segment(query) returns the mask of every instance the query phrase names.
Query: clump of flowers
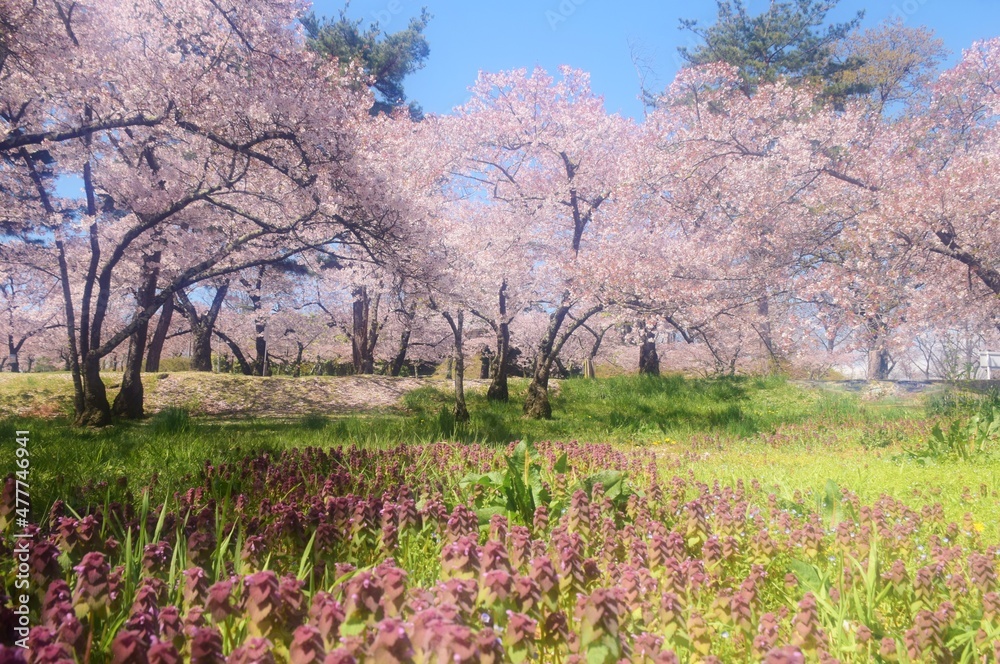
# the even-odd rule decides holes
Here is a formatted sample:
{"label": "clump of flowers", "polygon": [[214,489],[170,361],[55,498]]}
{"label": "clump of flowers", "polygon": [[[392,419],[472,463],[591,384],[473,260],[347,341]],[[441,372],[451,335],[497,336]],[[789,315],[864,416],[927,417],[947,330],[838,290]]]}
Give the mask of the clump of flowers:
{"label": "clump of flowers", "polygon": [[[754,482],[701,481],[644,448],[540,442],[531,453],[537,501],[530,509],[507,509],[503,486],[462,484],[460,477],[508,470],[506,451],[482,446],[426,445],[388,449],[312,449],[253,456],[229,467],[211,465],[167,506],[155,506],[142,518],[128,505],[68,518],[68,505],[54,508],[48,531],[37,531],[27,567],[41,600],[32,611],[32,662],[83,661],[88,648],[106,648],[100,658],[124,662],[325,662],[507,662],[546,661],[662,664],[672,662],[990,661],[1000,650],[999,545],[985,541],[973,518],[948,515],[930,490],[909,500],[883,496],[868,505],[847,489],[831,494],[845,505],[835,524],[810,505],[822,503],[807,490],[786,492]],[[239,481],[237,499],[225,501],[215,487]],[[13,613],[3,600],[0,620],[9,625]]]}

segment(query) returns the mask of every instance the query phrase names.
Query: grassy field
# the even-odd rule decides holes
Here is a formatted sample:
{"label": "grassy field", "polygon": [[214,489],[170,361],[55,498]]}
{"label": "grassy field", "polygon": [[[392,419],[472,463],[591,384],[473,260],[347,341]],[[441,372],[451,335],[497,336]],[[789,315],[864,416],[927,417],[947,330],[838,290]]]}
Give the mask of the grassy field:
{"label": "grassy field", "polygon": [[[772,378],[693,379],[624,377],[561,381],[553,396],[554,419],[536,422],[520,415],[525,383],[514,381],[511,404],[488,403],[477,385],[468,398],[472,421],[458,426],[450,415],[451,396],[444,382],[348,379],[307,382],[170,374],[150,384],[161,410],[146,420],[97,430],[72,428],[61,406],[37,407],[67,397],[65,376],[3,377],[0,403],[19,407],[0,421],[9,472],[15,471],[15,430],[29,430],[31,519],[40,525],[30,564],[32,638],[67,661],[254,661],[266,651],[278,662],[332,661],[693,662],[825,661],[874,662],[992,661],[1000,658],[1000,453],[998,398],[948,389],[893,397],[891,390],[848,391]],[[14,547],[13,479],[6,480],[0,514],[3,546]],[[360,403],[365,410],[321,412],[321,405]],[[14,592],[15,569],[0,564],[7,594]],[[239,396],[253,395],[237,415],[224,415]],[[311,402],[297,393],[320,386]],[[212,397],[223,380],[231,393]]]}
{"label": "grassy field", "polygon": [[[1000,463],[982,461],[973,469],[957,462],[919,463],[905,459],[904,448],[921,446],[933,423],[943,415],[968,412],[979,402],[972,396],[962,401],[940,395],[866,400],[856,394],[804,388],[780,377],[703,380],[671,376],[653,378],[632,376],[590,380],[576,379],[559,382],[552,400],[554,416],[551,420],[526,419],[519,410],[527,382],[513,379],[511,403],[488,402],[479,388],[469,394],[470,422],[458,427],[450,413],[451,397],[444,382],[402,391],[395,407],[356,414],[310,414],[280,418],[196,416],[182,406],[169,406],[141,423],[123,423],[101,430],[73,428],[65,417],[8,417],[0,420],[0,434],[9,441],[15,428],[32,431],[32,464],[37,507],[60,499],[76,504],[84,500],[81,490],[106,486],[106,495],[118,498],[153,479],[165,494],[190,481],[206,462],[231,464],[246,456],[292,448],[354,445],[364,448],[387,448],[398,444],[449,441],[498,445],[515,440],[562,440],[653,448],[665,464],[695,472],[701,479],[756,479],[779,486],[782,493],[818,491],[829,478],[872,499],[883,493],[903,498],[930,482],[949,488],[943,492],[951,512],[968,509],[997,528],[996,501],[965,505],[958,499],[964,487],[1000,489]],[[16,390],[43,395],[67,396],[65,375],[4,376],[0,397],[9,404]],[[101,493],[88,491],[90,501]],[[260,410],[274,412],[269,403]]]}

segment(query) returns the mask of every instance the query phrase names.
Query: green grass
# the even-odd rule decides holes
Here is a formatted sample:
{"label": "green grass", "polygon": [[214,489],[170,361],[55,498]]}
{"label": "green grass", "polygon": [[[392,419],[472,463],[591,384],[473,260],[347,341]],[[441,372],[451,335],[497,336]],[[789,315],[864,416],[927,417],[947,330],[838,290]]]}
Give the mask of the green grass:
{"label": "green grass", "polygon": [[[193,417],[184,408],[169,408],[141,423],[123,423],[97,431],[70,427],[66,419],[10,418],[0,421],[1,439],[11,441],[15,428],[31,430],[32,490],[37,519],[57,498],[81,504],[80,486],[92,485],[89,499],[130,499],[128,494],[157,477],[157,490],[166,494],[183,486],[209,460],[215,464],[232,462],[248,454],[292,447],[352,444],[378,447],[445,440],[503,445],[514,440],[571,440],[652,446],[666,453],[709,454],[690,464],[706,476],[756,477],[770,483],[783,477],[801,478],[803,488],[832,479],[868,489],[885,485],[905,493],[916,480],[927,473],[948,473],[885,460],[903,444],[915,444],[926,423],[923,400],[862,402],[857,395],[802,388],[781,378],[686,379],[680,376],[648,377],[628,376],[594,380],[564,380],[552,398],[554,418],[541,421],[523,418],[521,409],[527,381],[512,381],[512,401],[505,404],[489,402],[480,391],[469,394],[470,423],[459,427],[451,416],[452,394],[440,387],[426,386],[405,394],[400,412],[342,416],[314,414],[294,419],[242,419],[216,420]],[[856,477],[858,455],[870,455],[880,474]],[[22,385],[31,389],[52,389],[50,381],[34,377]],[[997,482],[995,465],[984,472],[988,481]]]}
{"label": "green grass", "polygon": [[745,482],[756,480],[780,499],[793,503],[795,491],[800,492],[805,507],[814,509],[817,498],[824,496],[828,480],[855,493],[864,504],[870,504],[884,494],[912,505],[941,503],[948,520],[960,523],[967,512],[982,526],[984,541],[1000,541],[1000,459],[996,456],[973,464],[959,461],[927,464],[913,463],[890,451],[872,451],[850,447],[838,449],[770,449],[750,441],[738,441],[722,449],[679,457],[682,466],[690,469],[698,480],[711,484],[716,481],[732,485],[741,479]]}
{"label": "green grass", "polygon": [[[833,425],[894,422],[921,416],[923,409],[921,402],[862,403],[855,395],[804,389],[780,377],[750,378],[689,379],[675,375],[661,377],[625,376],[594,380],[574,379],[563,381],[552,399],[553,416],[552,420],[529,420],[520,416],[526,382],[513,381],[511,402],[504,404],[491,403],[478,393],[469,396],[470,423],[446,437],[471,442],[505,442],[521,438],[647,444],[690,440],[693,436],[706,435],[727,438],[743,438],[770,432],[785,425],[815,422]],[[437,433],[441,409],[450,409],[452,394],[432,387],[409,392],[403,400],[419,424]],[[422,432],[413,432],[419,440]]]}

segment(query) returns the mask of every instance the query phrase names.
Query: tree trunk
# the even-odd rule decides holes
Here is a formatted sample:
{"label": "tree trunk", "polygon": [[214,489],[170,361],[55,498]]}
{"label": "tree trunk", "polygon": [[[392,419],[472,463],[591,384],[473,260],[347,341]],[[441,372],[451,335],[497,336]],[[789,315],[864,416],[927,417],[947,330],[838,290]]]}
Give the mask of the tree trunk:
{"label": "tree trunk", "polygon": [[11,373],[20,373],[20,368],[18,356],[19,346],[15,344],[13,334],[8,334],[8,359]]}
{"label": "tree trunk", "polygon": [[640,375],[660,376],[660,371],[659,360],[656,345],[656,338],[655,331],[649,330],[642,323],[641,330],[643,337],[639,352],[639,371]]}
{"label": "tree trunk", "polygon": [[505,402],[509,401],[509,389],[508,385],[510,354],[510,335],[508,322],[501,322],[497,336],[497,353],[492,360],[491,381],[487,393],[487,399],[492,401]]}
{"label": "tree trunk", "polygon": [[106,389],[100,375],[100,365],[101,357],[91,351],[85,358],[83,364],[82,379],[84,390],[83,409],[77,416],[75,423],[81,426],[106,426],[112,422],[111,407],[107,397]]}
{"label": "tree trunk", "polygon": [[888,380],[891,372],[891,357],[889,351],[880,347],[869,349],[868,360],[868,379],[877,381]]}
{"label": "tree trunk", "polygon": [[255,322],[255,358],[253,364],[253,375],[258,376],[263,376],[268,375],[269,371],[267,360],[266,324],[262,319],[258,318]]}
{"label": "tree trunk", "polygon": [[[128,419],[141,419],[144,415],[144,391],[141,377],[143,360],[145,355],[149,324],[148,319],[144,319],[130,337],[128,351],[121,388],[112,405],[112,414]],[[144,258],[144,270],[146,278],[136,293],[137,309],[137,317],[151,304],[155,294],[159,270],[160,251]]]}
{"label": "tree trunk", "polygon": [[776,373],[780,372],[780,359],[774,344],[770,314],[770,300],[769,295],[766,290],[758,303],[758,313],[761,318],[761,324],[758,333],[768,357],[768,364],[772,373]]}
{"label": "tree trunk", "polygon": [[400,342],[398,350],[390,365],[390,375],[396,377],[400,375],[403,367],[405,365],[409,342],[411,335],[411,331],[407,326],[401,334]]}
{"label": "tree trunk", "polygon": [[527,416],[537,419],[551,419],[551,406],[548,393],[548,382],[551,366],[551,360],[543,362],[539,359],[529,385],[524,406],[524,412]]}
{"label": "tree trunk", "polygon": [[176,291],[177,303],[180,307],[183,314],[189,322],[193,338],[192,347],[191,370],[209,372],[213,370],[211,355],[211,340],[217,319],[229,288],[228,279],[218,287],[208,311],[200,315],[194,305],[183,291]]}
{"label": "tree trunk", "polygon": [[201,317],[198,323],[191,326],[191,332],[193,336],[192,344],[191,367],[191,371],[210,372],[213,370],[212,363],[212,349],[211,342],[213,325]]}
{"label": "tree trunk", "polygon": [[[586,324],[587,320],[602,310],[604,305],[596,305],[574,319],[571,325],[560,335],[560,331],[572,305],[562,304],[551,314],[548,329],[540,344],[534,367],[532,379],[529,385],[524,406],[524,412],[527,416],[537,419],[551,419],[551,406],[548,394],[548,382],[551,372],[552,365],[566,342],[577,329]],[[568,296],[564,294],[564,303]]]}
{"label": "tree trunk", "polygon": [[238,344],[233,340],[222,332],[216,329],[214,332],[231,350],[240,368],[242,374],[248,376],[253,375],[253,366],[246,358]]}
{"label": "tree trunk", "polygon": [[445,311],[441,313],[452,328],[454,339],[454,367],[453,374],[454,378],[455,398],[454,415],[456,422],[462,423],[468,422],[470,418],[465,399],[464,388],[464,363],[463,340],[464,316],[463,311],[459,310],[455,318]]}
{"label": "tree trunk", "polygon": [[66,362],[70,370],[74,386],[74,412],[78,419],[82,415],[85,405],[85,392],[76,333],[76,323],[64,245],[61,240],[57,240],[58,260],[66,323],[68,346],[68,353]]}
{"label": "tree trunk", "polygon": [[147,355],[145,369],[148,372],[158,372],[162,354],[163,347],[168,334],[174,310],[174,304],[175,300],[172,296],[164,302],[161,309],[159,318],[147,351]]}
{"label": "tree trunk", "polygon": [[548,394],[548,382],[555,353],[556,340],[560,329],[565,318],[569,311],[569,306],[562,305],[551,314],[548,329],[540,344],[533,372],[532,379],[529,385],[523,410],[527,416],[537,419],[551,419],[551,406]]}
{"label": "tree trunk", "polygon": [[891,356],[885,345],[885,341],[888,335],[889,329],[882,316],[876,312],[865,316],[869,335],[871,341],[868,353],[868,380],[887,380],[892,369]]}
{"label": "tree trunk", "polygon": [[350,336],[352,344],[352,359],[355,374],[374,374],[374,351],[376,346],[379,329],[377,322],[377,312],[380,296],[375,296],[374,307],[366,287],[362,286],[353,289],[352,320],[352,330]]}
{"label": "tree trunk", "polygon": [[493,360],[494,364],[492,379],[487,392],[487,400],[505,402],[509,401],[508,379],[510,355],[510,339],[509,320],[507,314],[506,292],[507,284],[504,280],[498,293],[499,315],[499,324],[497,328],[497,353]]}
{"label": "tree trunk", "polygon": [[148,326],[144,325],[138,328],[130,338],[127,357],[124,367],[124,371],[121,388],[112,405],[112,413],[116,416],[128,419],[141,419],[144,415],[144,390],[141,378],[142,370],[142,362],[145,349]]}
{"label": "tree trunk", "polygon": [[[106,389],[100,376],[101,357],[98,353],[102,328],[111,294],[111,273],[106,270],[98,275],[101,253],[98,229],[96,221],[89,226],[90,261],[84,282],[81,302],[79,352],[82,359],[83,409],[78,414],[76,422],[80,425],[103,426],[111,423],[111,406],[107,398]],[[89,160],[84,163],[83,171],[88,215],[95,219],[97,215],[96,196],[92,178],[91,164]],[[91,315],[92,297],[95,285],[98,291]],[[87,115],[91,112],[88,106]]]}

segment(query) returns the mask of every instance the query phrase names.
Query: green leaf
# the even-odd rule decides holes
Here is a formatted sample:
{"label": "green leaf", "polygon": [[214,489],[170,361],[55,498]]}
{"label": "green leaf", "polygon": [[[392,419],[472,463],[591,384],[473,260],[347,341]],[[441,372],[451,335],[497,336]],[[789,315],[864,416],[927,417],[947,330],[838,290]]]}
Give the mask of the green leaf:
{"label": "green leaf", "polygon": [[588,664],[604,664],[613,663],[615,660],[610,648],[603,644],[595,644],[587,649],[587,660]]}
{"label": "green leaf", "polygon": [[621,483],[624,475],[620,471],[604,470],[589,476],[582,481],[585,490],[591,499],[595,498],[592,494],[594,485],[598,483],[603,485],[605,495],[613,499],[621,494]]}
{"label": "green leaf", "polygon": [[[568,462],[567,455],[564,451],[557,460],[553,467],[554,472],[562,474],[568,472]],[[996,422],[1000,425],[1000,419]]]}
{"label": "green leaf", "polygon": [[312,564],[311,566],[310,560],[317,533],[317,531],[314,531],[303,551],[296,577],[299,580],[303,580],[311,570]]}
{"label": "green leaf", "polygon": [[790,571],[795,575],[801,585],[812,591],[817,592],[823,589],[823,583],[818,571],[814,566],[804,561],[796,559],[792,559],[789,564]]}
{"label": "green leaf", "polygon": [[488,524],[493,516],[499,514],[503,515],[508,512],[506,506],[494,505],[475,510],[480,526]]}

